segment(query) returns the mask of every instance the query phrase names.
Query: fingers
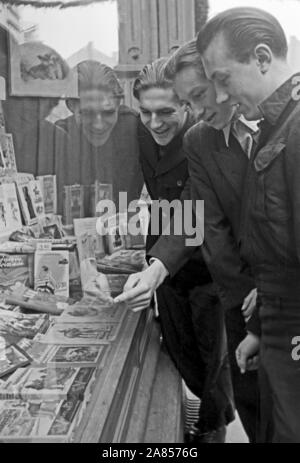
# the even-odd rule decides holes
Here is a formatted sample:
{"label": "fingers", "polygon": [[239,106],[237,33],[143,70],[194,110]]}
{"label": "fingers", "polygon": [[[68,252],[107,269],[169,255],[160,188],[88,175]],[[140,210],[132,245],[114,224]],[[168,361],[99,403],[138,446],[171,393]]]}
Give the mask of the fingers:
{"label": "fingers", "polygon": [[237,363],[239,367],[242,374],[244,374],[246,370],[246,356],[245,354],[239,346],[236,351],[236,357]]}

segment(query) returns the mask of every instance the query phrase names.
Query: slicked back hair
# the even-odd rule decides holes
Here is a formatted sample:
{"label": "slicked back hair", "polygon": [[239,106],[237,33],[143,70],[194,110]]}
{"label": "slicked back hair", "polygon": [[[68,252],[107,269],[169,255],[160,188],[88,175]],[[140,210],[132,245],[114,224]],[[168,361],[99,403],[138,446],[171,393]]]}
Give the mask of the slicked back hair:
{"label": "slicked back hair", "polygon": [[186,68],[191,67],[195,68],[199,74],[205,77],[205,73],[200,54],[197,49],[196,43],[196,39],[193,39],[177,49],[173,55],[171,56],[166,64],[165,73],[167,78],[171,80],[175,79],[177,73]]}
{"label": "slicked back hair", "polygon": [[[165,68],[168,58],[160,58],[147,65],[143,68],[138,76],[135,80],[133,86],[133,93],[134,97],[138,100],[140,99],[140,93],[149,89],[154,88],[170,89],[174,89],[174,85],[173,81],[166,76],[165,72]],[[177,97],[174,91],[175,99]]]}
{"label": "slicked back hair", "polygon": [[75,68],[76,68],[78,74],[78,78],[79,96],[82,91],[87,90],[92,90],[96,89],[103,90],[108,90],[112,92],[114,96],[120,98],[124,96],[123,90],[113,69],[106,65],[93,60],[86,60],[77,64]]}
{"label": "slicked back hair", "polygon": [[200,31],[197,38],[197,48],[200,54],[204,53],[214,38],[222,33],[233,58],[240,62],[244,63],[248,62],[253,55],[255,47],[259,44],[265,44],[269,46],[275,57],[285,60],[287,56],[288,47],[285,34],[278,20],[271,14],[261,9],[249,7],[239,7],[229,9],[216,15],[206,23]]}

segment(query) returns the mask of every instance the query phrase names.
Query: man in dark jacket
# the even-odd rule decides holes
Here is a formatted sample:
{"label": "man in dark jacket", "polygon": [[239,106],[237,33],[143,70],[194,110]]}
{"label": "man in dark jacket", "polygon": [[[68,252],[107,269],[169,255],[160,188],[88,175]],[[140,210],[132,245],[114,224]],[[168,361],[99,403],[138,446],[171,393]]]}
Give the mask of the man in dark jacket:
{"label": "man in dark jacket", "polygon": [[[198,442],[224,442],[225,427],[233,418],[232,395],[229,366],[227,357],[224,326],[222,309],[209,273],[203,259],[199,247],[184,266],[171,278],[167,278],[157,291],[157,301],[162,331],[166,346],[175,364],[189,387],[201,400],[198,423],[193,430],[193,439]],[[139,133],[140,159],[146,185],[152,200],[166,200],[170,202],[179,198],[188,178],[187,162],[182,148],[183,136],[194,122],[185,105],[180,103],[173,90],[173,81],[166,81],[163,70],[166,60],[161,59],[144,68],[134,83],[134,94],[139,101],[141,119],[144,126]],[[152,226],[150,213],[150,223],[146,246],[148,254],[163,230],[161,221],[159,233],[155,235],[151,233]],[[149,131],[152,136],[152,144],[148,140]]]}
{"label": "man in dark jacket", "polygon": [[[242,254],[252,267],[261,301],[260,316],[262,331],[260,355],[262,422],[266,426],[262,429],[263,440],[278,443],[300,443],[300,370],[293,350],[299,339],[300,327],[300,240],[300,190],[299,186],[300,166],[300,138],[299,134],[300,118],[299,90],[300,74],[293,74],[287,60],[288,47],[284,31],[276,18],[265,11],[253,8],[236,8],[221,13],[208,22],[199,36],[199,47],[208,76],[213,80],[219,100],[232,105],[239,104],[241,110],[248,119],[263,118],[259,139],[252,156],[246,179],[240,240]],[[272,414],[271,427],[266,419]]]}
{"label": "man in dark jacket", "polygon": [[[235,359],[236,349],[247,333],[243,312],[248,318],[255,307],[255,285],[248,266],[240,257],[238,246],[238,238],[243,182],[249,160],[243,148],[244,141],[253,130],[237,118],[235,107],[225,104],[218,106],[213,86],[205,77],[200,55],[197,51],[195,40],[180,48],[168,64],[168,71],[175,78],[175,88],[181,99],[189,103],[197,120],[203,120],[206,124],[197,124],[186,133],[184,143],[190,175],[191,191],[186,187],[182,194],[182,198],[204,199],[205,225],[204,243],[202,247],[203,255],[217,287],[222,306],[226,309],[226,322],[229,358],[231,366],[235,403],[250,442],[256,442],[257,403],[258,399],[257,376],[255,371],[248,371],[242,376]],[[154,263],[151,275],[140,278],[140,284],[133,290],[130,280],[126,286],[129,303],[137,301],[157,287],[165,274],[175,275],[194,252],[193,248],[185,246],[186,236],[162,236],[149,253],[159,261]]]}

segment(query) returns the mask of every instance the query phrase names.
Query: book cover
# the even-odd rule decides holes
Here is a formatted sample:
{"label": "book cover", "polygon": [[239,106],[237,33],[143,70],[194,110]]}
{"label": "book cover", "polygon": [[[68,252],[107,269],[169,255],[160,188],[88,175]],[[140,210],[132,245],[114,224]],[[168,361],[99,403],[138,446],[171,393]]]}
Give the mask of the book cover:
{"label": "book cover", "polygon": [[69,251],[38,251],[35,253],[34,266],[34,290],[45,292],[55,295],[69,297]]}
{"label": "book cover", "polygon": [[0,253],[0,288],[5,289],[11,288],[17,283],[22,283],[29,286],[32,281],[32,254],[10,254]]}
{"label": "book cover", "polygon": [[95,369],[91,367],[75,367],[71,366],[63,367],[58,368],[44,367],[34,367],[20,368],[5,380],[0,380],[0,400],[16,399],[27,400],[44,400],[42,401],[65,399],[73,397],[83,400],[85,391],[94,373]]}
{"label": "book cover", "polygon": [[11,343],[11,345],[0,348],[0,378],[8,374],[13,372],[19,368],[29,365],[31,363],[32,359],[26,352],[17,345]]}
{"label": "book cover", "polygon": [[44,217],[45,213],[45,209],[44,205],[43,194],[41,186],[39,180],[31,180],[29,183],[29,189],[30,195],[32,199],[32,202],[36,217],[39,219],[39,218]]}
{"label": "book cover", "polygon": [[107,344],[115,339],[120,329],[121,323],[111,322],[98,322],[96,323],[57,323],[50,328],[48,332],[44,335],[39,334],[35,337],[35,341],[48,343],[51,344],[66,344],[73,345],[90,343],[88,344]]}
{"label": "book cover", "polygon": [[45,214],[56,214],[57,212],[57,190],[56,175],[46,175],[42,176],[38,176],[37,178],[40,182],[43,193],[44,204],[45,210]]}
{"label": "book cover", "polygon": [[97,216],[101,215],[101,213],[99,209],[99,207],[97,207],[98,203],[103,200],[113,200],[113,189],[112,184],[104,183],[100,183],[97,179],[93,185],[91,185],[91,209],[93,216]]}

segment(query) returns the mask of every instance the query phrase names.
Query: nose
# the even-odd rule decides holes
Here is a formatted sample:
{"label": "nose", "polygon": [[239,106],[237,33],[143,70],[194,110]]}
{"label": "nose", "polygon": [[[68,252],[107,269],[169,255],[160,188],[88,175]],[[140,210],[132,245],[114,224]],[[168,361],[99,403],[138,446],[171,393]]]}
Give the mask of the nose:
{"label": "nose", "polygon": [[198,107],[195,105],[191,105],[192,110],[194,117],[197,122],[201,120],[203,115],[205,111],[203,107]]}
{"label": "nose", "polygon": [[96,129],[100,130],[104,128],[104,121],[102,116],[100,113],[96,115],[93,120],[93,127]]}
{"label": "nose", "polygon": [[150,123],[150,128],[153,130],[157,129],[162,126],[162,122],[158,116],[154,113],[152,113]]}
{"label": "nose", "polygon": [[216,92],[216,100],[217,104],[221,104],[226,102],[227,100],[228,102],[229,97],[228,93],[222,88],[216,84],[215,88]]}

